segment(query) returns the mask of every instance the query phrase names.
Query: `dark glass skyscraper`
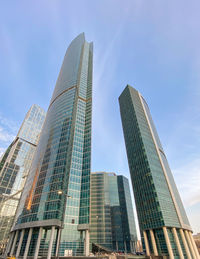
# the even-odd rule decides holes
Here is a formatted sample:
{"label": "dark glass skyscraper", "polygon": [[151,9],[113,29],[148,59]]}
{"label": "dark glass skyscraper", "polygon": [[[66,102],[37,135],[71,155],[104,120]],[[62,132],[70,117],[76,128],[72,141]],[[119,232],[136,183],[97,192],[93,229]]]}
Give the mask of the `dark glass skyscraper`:
{"label": "dark glass skyscraper", "polygon": [[24,259],[29,255],[34,255],[34,259],[40,255],[49,258],[54,255],[72,255],[84,253],[84,237],[87,242],[85,253],[88,254],[88,241],[90,186],[91,135],[92,77],[92,70],[93,48],[92,44],[85,41],[84,33],[75,38],[68,48],[57,80],[55,88],[48,110],[41,136],[26,183],[21,200],[24,206],[22,212],[19,216],[17,222],[13,228],[11,237],[12,245],[7,249],[16,255],[23,255]]}
{"label": "dark glass skyscraper", "polygon": [[91,208],[90,231],[91,243],[98,249],[104,249],[110,251],[135,252],[135,248],[137,240],[137,237],[135,224],[133,210],[131,197],[128,179],[122,175],[118,176],[114,173],[99,172],[91,173]]}
{"label": "dark glass skyscraper", "polygon": [[119,97],[120,109],[128,159],[133,188],[142,239],[145,245],[146,253],[157,255],[168,255],[170,259],[177,258],[199,258],[195,244],[191,234],[191,228],[169,166],[163,149],[150,114],[149,108],[144,99],[138,91],[128,85]]}
{"label": "dark glass skyscraper", "polygon": [[16,137],[5,152],[0,164],[0,247],[3,249],[7,243],[10,230],[13,224],[17,207],[18,207],[19,201],[31,164],[35,150],[39,140],[39,138],[46,114],[45,114],[44,110],[37,105],[32,105],[30,109],[27,113],[18,133]]}

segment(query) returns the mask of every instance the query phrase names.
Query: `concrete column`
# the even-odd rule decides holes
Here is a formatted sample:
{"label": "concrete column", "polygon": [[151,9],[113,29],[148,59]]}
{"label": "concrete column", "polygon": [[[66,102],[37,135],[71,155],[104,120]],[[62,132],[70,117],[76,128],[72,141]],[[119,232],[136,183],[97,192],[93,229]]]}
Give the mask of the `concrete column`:
{"label": "concrete column", "polygon": [[200,256],[195,242],[191,232],[189,231],[188,231],[190,238],[194,248],[195,252],[196,255],[198,259],[200,259]]}
{"label": "concrete column", "polygon": [[150,252],[149,245],[147,237],[146,231],[143,231],[145,245],[146,251],[146,255],[149,256],[150,256]]}
{"label": "concrete column", "polygon": [[9,239],[8,245],[7,245],[5,253],[5,256],[8,256],[6,255],[10,252],[14,237],[15,232],[13,231],[10,236]]}
{"label": "concrete column", "polygon": [[137,246],[138,248],[137,244],[138,243],[134,241],[133,243],[132,241],[132,251],[135,252],[137,251]]}
{"label": "concrete column", "polygon": [[180,233],[184,246],[186,253],[188,259],[192,259],[188,246],[186,241],[185,236],[182,229],[180,229]]}
{"label": "concrete column", "polygon": [[116,249],[118,252],[118,242],[116,240]]}
{"label": "concrete column", "polygon": [[86,255],[86,234],[84,237],[84,255]]}
{"label": "concrete column", "polygon": [[55,226],[52,226],[50,239],[48,252],[47,259],[51,259],[51,255],[53,242],[55,230]]}
{"label": "concrete column", "polygon": [[130,241],[131,252],[134,253],[132,252],[136,252],[137,246],[136,242],[134,241]]}
{"label": "concrete column", "polygon": [[171,245],[167,231],[167,228],[165,227],[163,227],[163,230],[165,239],[167,246],[168,251],[170,259],[174,259],[173,251],[172,250]]}
{"label": "concrete column", "polygon": [[44,228],[40,227],[38,235],[37,242],[35,250],[34,259],[37,259],[38,257],[38,256],[40,245],[42,235],[43,229]]}
{"label": "concrete column", "polygon": [[125,255],[127,252],[127,248],[126,241],[124,241],[124,243]]}
{"label": "concrete column", "polygon": [[14,241],[13,242],[10,254],[13,255],[16,244],[17,239],[19,231],[18,229],[15,233]]}
{"label": "concrete column", "polygon": [[21,248],[24,235],[25,231],[25,229],[22,229],[19,242],[16,254],[16,257],[17,259],[20,253]]}
{"label": "concrete column", "polygon": [[184,259],[184,257],[181,246],[179,240],[176,230],[176,228],[172,228],[172,230],[176,244],[178,249],[178,254],[179,252],[180,259]]}
{"label": "concrete column", "polygon": [[193,258],[196,258],[196,255],[192,244],[187,230],[184,230],[184,231],[186,238],[187,241],[189,245],[190,250],[192,254]]}
{"label": "concrete column", "polygon": [[61,228],[59,228],[58,231],[57,241],[56,248],[56,252],[55,256],[57,257],[58,255],[60,243],[61,233]]}
{"label": "concrete column", "polygon": [[158,256],[158,252],[155,239],[153,230],[152,229],[150,230],[151,242],[153,247],[154,255],[157,256]]}
{"label": "concrete column", "polygon": [[89,236],[89,231],[90,230],[86,229],[85,234],[85,255],[88,256],[89,256],[90,251],[89,250],[89,241],[90,243]]}
{"label": "concrete column", "polygon": [[132,242],[130,240],[130,251],[133,252]]}
{"label": "concrete column", "polygon": [[26,244],[25,250],[24,254],[23,259],[26,259],[28,255],[29,248],[31,240],[33,228],[30,228],[29,231],[28,238]]}

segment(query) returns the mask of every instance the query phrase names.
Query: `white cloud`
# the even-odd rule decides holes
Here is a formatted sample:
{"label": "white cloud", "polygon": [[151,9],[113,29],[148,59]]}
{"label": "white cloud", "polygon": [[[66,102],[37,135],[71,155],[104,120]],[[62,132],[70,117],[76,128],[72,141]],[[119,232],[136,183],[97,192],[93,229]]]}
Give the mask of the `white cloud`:
{"label": "white cloud", "polygon": [[200,158],[198,159],[194,159],[182,166],[173,170],[176,183],[180,192],[181,197],[186,210],[187,215],[190,223],[195,234],[200,232],[200,223],[199,219],[200,211]]}
{"label": "white cloud", "polygon": [[14,139],[17,132],[17,124],[13,121],[6,118],[0,114],[0,158],[6,149]]}
{"label": "white cloud", "polygon": [[192,229],[194,232],[195,233],[199,233],[200,231],[200,223],[199,219],[200,211],[200,203],[198,204],[199,206],[195,206],[191,207],[186,210],[187,212],[188,217],[189,219],[190,224],[191,222]]}
{"label": "white cloud", "polygon": [[191,206],[193,206],[199,203],[200,203],[200,158],[192,161],[180,167],[173,170],[175,179],[178,187],[179,189],[184,203],[187,208]]}
{"label": "white cloud", "polygon": [[10,142],[13,141],[13,140],[15,136],[11,134],[10,134],[4,130],[4,129],[0,127],[0,141],[6,142]]}
{"label": "white cloud", "polygon": [[1,158],[1,157],[3,154],[5,150],[5,148],[1,148],[0,146],[0,160]]}
{"label": "white cloud", "polygon": [[15,134],[16,134],[16,133],[18,129],[16,122],[12,120],[10,120],[6,118],[1,114],[0,115],[0,126],[3,128],[5,128]]}

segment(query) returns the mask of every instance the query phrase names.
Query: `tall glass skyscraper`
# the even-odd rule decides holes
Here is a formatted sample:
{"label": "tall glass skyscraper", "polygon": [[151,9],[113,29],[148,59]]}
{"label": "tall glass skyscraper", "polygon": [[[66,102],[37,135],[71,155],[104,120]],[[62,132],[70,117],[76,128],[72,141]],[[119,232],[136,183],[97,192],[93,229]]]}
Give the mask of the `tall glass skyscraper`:
{"label": "tall glass skyscraper", "polygon": [[144,99],[138,91],[128,85],[119,97],[120,109],[129,166],[134,193],[141,234],[147,255],[151,254],[158,255],[168,255],[170,259],[177,258],[200,258],[191,233],[191,228],[169,166],[157,133],[147,104]]}
{"label": "tall glass skyscraper", "polygon": [[54,255],[72,255],[84,253],[84,238],[86,242],[85,249],[85,254],[89,253],[88,237],[89,223],[90,181],[91,139],[92,74],[93,44],[85,41],[84,33],[82,33],[72,41],[66,52],[64,59],[49,106],[46,118],[39,142],[21,199],[20,206],[23,205],[23,210],[20,214],[16,223],[12,229],[12,234],[7,251],[9,251],[17,256],[21,255],[25,259],[29,255],[35,258],[39,255],[48,258]]}
{"label": "tall glass skyscraper", "polygon": [[90,216],[91,214],[90,223],[90,237],[91,243],[96,250],[100,249],[104,249],[108,251],[112,251],[135,252],[135,248],[137,240],[137,237],[135,224],[133,210],[131,197],[128,179],[122,175],[118,176],[114,173],[100,172],[96,172],[91,174],[91,208]]}
{"label": "tall glass skyscraper", "polygon": [[7,149],[2,158],[0,165],[0,247],[4,248],[7,243],[10,230],[12,226],[16,211],[24,184],[28,174],[36,147],[44,121],[45,117],[45,113],[43,109],[36,105],[33,105],[27,113],[25,118],[15,139]]}

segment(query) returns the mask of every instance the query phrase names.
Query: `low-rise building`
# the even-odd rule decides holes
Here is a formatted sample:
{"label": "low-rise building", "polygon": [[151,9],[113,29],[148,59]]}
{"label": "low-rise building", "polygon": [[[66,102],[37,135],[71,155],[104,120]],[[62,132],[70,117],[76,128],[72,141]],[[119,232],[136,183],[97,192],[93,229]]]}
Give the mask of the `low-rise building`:
{"label": "low-rise building", "polygon": [[119,251],[127,253],[136,251],[137,236],[136,231],[133,209],[129,185],[128,179],[121,175],[117,176],[115,173],[99,172],[95,172],[91,174],[91,187],[90,210],[90,239],[91,245],[110,251]]}

